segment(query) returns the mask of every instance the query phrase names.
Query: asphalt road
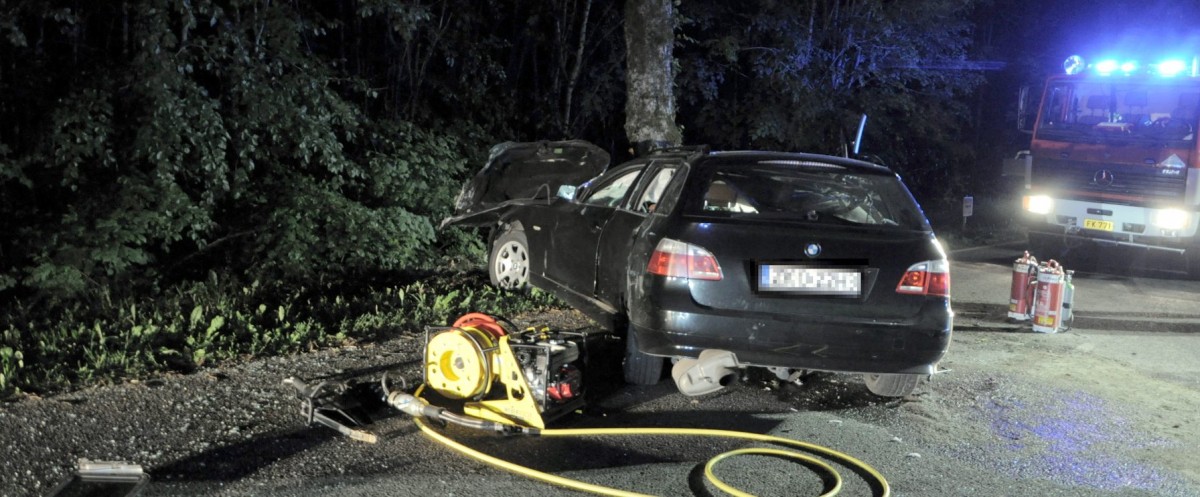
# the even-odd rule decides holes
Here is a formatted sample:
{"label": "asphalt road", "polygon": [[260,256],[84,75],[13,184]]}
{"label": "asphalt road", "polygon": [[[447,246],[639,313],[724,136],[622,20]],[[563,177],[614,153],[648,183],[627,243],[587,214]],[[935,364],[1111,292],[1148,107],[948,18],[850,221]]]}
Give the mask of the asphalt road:
{"label": "asphalt road", "polygon": [[[590,406],[555,423],[555,427],[684,427],[728,429],[770,434],[820,445],[849,454],[876,468],[888,481],[893,495],[1200,496],[1200,464],[1192,453],[1200,438],[1195,412],[1200,411],[1200,308],[1194,304],[1200,285],[1169,271],[1171,264],[1130,258],[1132,270],[1076,273],[1076,319],[1072,331],[1054,334],[1039,334],[1005,319],[1011,264],[1022,248],[1018,244],[961,251],[951,254],[956,334],[942,372],[908,398],[889,401],[870,395],[857,377],[815,374],[794,385],[766,375],[749,375],[723,391],[693,399],[676,393],[669,379],[654,387],[629,387],[599,372],[589,376]],[[153,479],[145,495],[562,495],[570,492],[483,465],[452,452],[421,435],[407,418],[380,413],[371,429],[382,437],[376,446],[353,441],[320,427],[305,427],[291,391],[279,383],[286,376],[341,379],[377,377],[382,370],[419,378],[418,336],[400,336],[386,343],[250,362],[194,374],[98,388],[0,406],[0,438],[9,457],[0,460],[0,496],[42,495],[78,457],[124,460],[143,464]],[[564,476],[632,491],[661,495],[724,495],[701,477],[707,458],[747,444],[694,437],[615,437],[549,438],[501,437],[452,427],[443,431],[454,439],[489,454]],[[745,455],[722,462],[717,474],[733,485],[758,495],[818,495],[829,483],[800,464],[771,457]],[[530,323],[585,330],[588,325],[570,312],[522,317]],[[862,476],[834,461],[844,480],[842,495],[873,495]]]}

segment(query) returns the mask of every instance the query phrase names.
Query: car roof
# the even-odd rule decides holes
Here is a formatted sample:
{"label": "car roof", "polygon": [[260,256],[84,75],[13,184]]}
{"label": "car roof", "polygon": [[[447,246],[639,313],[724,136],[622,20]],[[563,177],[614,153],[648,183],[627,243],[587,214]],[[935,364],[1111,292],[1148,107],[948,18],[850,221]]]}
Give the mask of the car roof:
{"label": "car roof", "polygon": [[678,157],[687,159],[691,162],[698,164],[705,163],[715,163],[720,164],[753,162],[758,163],[775,161],[814,162],[839,166],[847,169],[865,173],[882,174],[890,175],[895,173],[889,168],[878,164],[850,158],[811,153],[791,152],[756,151],[752,150],[732,151],[710,151],[707,146],[696,146],[676,147],[655,150],[649,155],[659,157]]}
{"label": "car roof", "polygon": [[719,152],[712,152],[701,158],[696,162],[741,163],[751,162],[755,163],[774,162],[809,162],[833,165],[858,172],[889,175],[894,174],[890,169],[884,166],[859,160],[842,157],[819,154],[792,152],[743,151],[723,151]]}

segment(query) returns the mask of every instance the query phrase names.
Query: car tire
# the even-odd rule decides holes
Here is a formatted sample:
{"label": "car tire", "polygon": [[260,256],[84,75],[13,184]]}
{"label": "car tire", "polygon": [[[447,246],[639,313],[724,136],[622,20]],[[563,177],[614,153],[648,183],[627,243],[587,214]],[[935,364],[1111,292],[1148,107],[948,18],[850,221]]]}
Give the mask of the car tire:
{"label": "car tire", "polygon": [[864,374],[863,379],[869,391],[879,396],[892,397],[902,397],[907,396],[913,393],[923,375],[911,374]]}
{"label": "car tire", "polygon": [[624,376],[626,383],[637,385],[653,385],[658,383],[662,376],[663,367],[665,360],[664,358],[643,353],[639,350],[634,330],[631,326],[627,328],[626,339],[626,351],[623,363]]}
{"label": "car tire", "polygon": [[529,287],[529,254],[527,238],[522,230],[507,230],[500,234],[492,243],[488,261],[488,271],[491,284],[496,287],[504,290],[517,292],[526,291]]}

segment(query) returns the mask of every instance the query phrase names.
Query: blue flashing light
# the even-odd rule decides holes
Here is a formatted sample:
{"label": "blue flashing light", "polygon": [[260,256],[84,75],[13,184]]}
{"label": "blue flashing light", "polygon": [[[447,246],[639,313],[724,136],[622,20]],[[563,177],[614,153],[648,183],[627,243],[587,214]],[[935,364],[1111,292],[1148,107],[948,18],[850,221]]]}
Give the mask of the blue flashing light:
{"label": "blue flashing light", "polygon": [[1064,72],[1069,75],[1077,74],[1083,71],[1086,67],[1086,62],[1080,55],[1072,55],[1065,60],[1063,64]]}
{"label": "blue flashing light", "polygon": [[1161,62],[1157,66],[1157,71],[1159,75],[1166,77],[1173,77],[1178,75],[1187,70],[1188,64],[1181,60],[1169,60]]}
{"label": "blue flashing light", "polygon": [[1068,75],[1074,75],[1086,72],[1101,76],[1111,76],[1118,73],[1127,76],[1138,74],[1145,74],[1168,78],[1182,76],[1200,77],[1200,54],[1190,62],[1185,59],[1163,59],[1155,63],[1144,65],[1137,60],[1104,59],[1094,63],[1087,63],[1081,56],[1073,55],[1063,61],[1063,70]]}
{"label": "blue flashing light", "polygon": [[1097,72],[1102,75],[1107,75],[1112,73],[1117,70],[1120,64],[1115,60],[1105,60],[1098,62],[1093,66]]}

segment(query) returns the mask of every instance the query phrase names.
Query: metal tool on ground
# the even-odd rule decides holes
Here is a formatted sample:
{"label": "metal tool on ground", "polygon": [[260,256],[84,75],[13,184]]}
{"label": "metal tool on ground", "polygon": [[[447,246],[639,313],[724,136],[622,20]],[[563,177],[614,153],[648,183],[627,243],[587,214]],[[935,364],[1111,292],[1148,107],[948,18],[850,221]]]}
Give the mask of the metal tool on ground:
{"label": "metal tool on ground", "polygon": [[[674,428],[546,429],[546,423],[584,406],[582,366],[586,364],[587,340],[584,334],[552,331],[544,327],[518,330],[510,321],[472,312],[456,321],[452,327],[427,328],[423,369],[424,383],[411,392],[393,388],[387,375],[372,386],[387,405],[413,417],[414,423],[429,437],[468,457],[530,478],[576,490],[605,495],[633,496],[642,494],[566,478],[519,465],[472,449],[431,428],[427,420],[509,435],[556,437],[672,436],[731,438],[786,446],[803,452],[757,447],[730,451],[711,458],[705,468],[706,477],[716,487],[733,495],[749,495],[719,479],[713,471],[718,462],[729,457],[746,454],[768,455],[793,459],[818,473],[824,485],[822,496],[836,495],[842,488],[842,478],[831,465],[809,454],[818,455],[849,467],[862,476],[875,495],[890,496],[890,486],[878,471],[856,458],[825,447],[771,435],[726,430]],[[311,423],[321,423],[359,440],[374,441],[377,437],[347,426],[350,421],[329,423],[327,402],[341,415],[338,399],[322,393],[340,390],[319,384],[311,388],[301,380],[290,378],[284,381],[298,389],[307,406],[302,409]],[[445,400],[462,401],[462,414],[430,403],[423,395],[428,388]],[[353,387],[340,388],[341,392],[362,391]]]}
{"label": "metal tool on ground", "polygon": [[150,479],[148,475],[140,465],[126,462],[108,461],[93,461],[86,459],[79,459],[76,472],[57,486],[47,496],[52,497],[86,496],[91,497],[131,497],[139,495]]}
{"label": "metal tool on ground", "polygon": [[312,385],[293,377],[284,379],[284,384],[294,387],[302,400],[301,413],[307,420],[308,424],[319,424],[333,429],[353,439],[369,443],[377,443],[377,438],[374,434],[355,428],[371,424],[359,399],[370,397],[361,395],[347,395],[351,390],[362,389],[362,385],[353,387],[345,383],[323,381]]}

